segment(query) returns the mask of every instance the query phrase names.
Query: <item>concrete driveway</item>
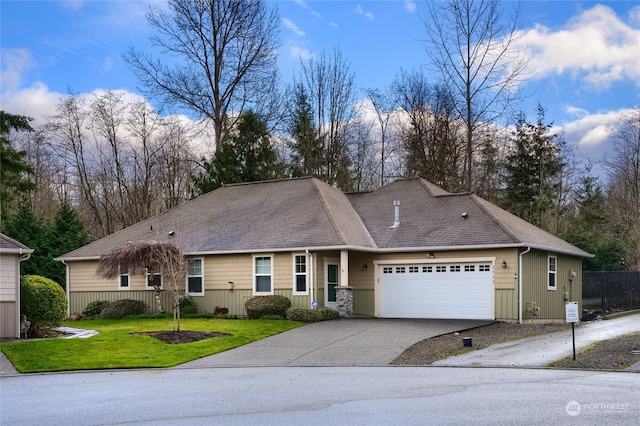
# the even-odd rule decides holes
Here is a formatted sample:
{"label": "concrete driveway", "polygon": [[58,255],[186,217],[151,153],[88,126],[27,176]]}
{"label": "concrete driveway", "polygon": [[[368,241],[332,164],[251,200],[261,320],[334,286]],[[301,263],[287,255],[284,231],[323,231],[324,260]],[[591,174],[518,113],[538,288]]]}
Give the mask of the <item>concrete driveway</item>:
{"label": "concrete driveway", "polygon": [[224,352],[180,365],[175,368],[278,366],[385,366],[410,346],[424,339],[489,324],[493,321],[471,320],[435,320],[356,318],[314,323]]}

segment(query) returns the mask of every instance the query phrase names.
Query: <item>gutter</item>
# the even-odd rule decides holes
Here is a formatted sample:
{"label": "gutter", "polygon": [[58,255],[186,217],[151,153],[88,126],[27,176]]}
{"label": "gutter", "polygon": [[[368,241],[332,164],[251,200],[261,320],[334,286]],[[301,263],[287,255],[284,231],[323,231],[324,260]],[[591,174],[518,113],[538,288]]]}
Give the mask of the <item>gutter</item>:
{"label": "gutter", "polygon": [[518,323],[522,325],[522,316],[523,300],[522,294],[523,288],[523,272],[522,274],[523,266],[523,255],[529,253],[531,249],[530,245],[527,249],[519,254],[518,275]]}
{"label": "gutter", "polygon": [[304,250],[309,257],[309,274],[310,298],[310,302],[311,306],[309,307],[313,308],[314,302],[314,279],[313,256],[309,251],[308,249]]}

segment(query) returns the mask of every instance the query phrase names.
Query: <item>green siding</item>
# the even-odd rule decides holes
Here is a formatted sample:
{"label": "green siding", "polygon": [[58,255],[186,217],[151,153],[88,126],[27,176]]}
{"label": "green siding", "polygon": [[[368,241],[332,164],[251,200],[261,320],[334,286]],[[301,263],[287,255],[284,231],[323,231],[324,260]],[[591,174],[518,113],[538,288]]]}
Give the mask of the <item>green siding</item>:
{"label": "green siding", "polygon": [[[251,290],[206,290],[204,296],[192,296],[198,305],[199,311],[204,312],[213,312],[216,306],[228,308],[231,315],[245,316],[246,312],[244,307],[245,301],[254,296]],[[155,292],[151,291],[106,291],[102,292],[70,292],[70,313],[81,313],[89,302],[96,300],[107,300],[112,301],[122,299],[128,299],[141,300],[146,303],[149,309],[149,313],[154,313],[158,312],[155,300]],[[310,307],[310,296],[293,296],[293,289],[276,289],[274,293],[287,297],[292,301],[292,306],[306,307]],[[168,292],[161,292],[161,299],[165,310],[170,312],[172,304],[172,295]]]}
{"label": "green siding", "polygon": [[[582,306],[582,283],[581,279],[582,273],[582,262],[580,258],[550,253],[557,257],[556,290],[548,290],[548,252],[542,251],[533,251],[523,256],[523,319],[560,320],[565,320],[565,293],[568,293],[568,300],[578,301],[580,310]],[[540,309],[540,314],[536,315],[526,312],[528,302],[535,302]],[[576,271],[576,277],[570,282],[570,270]]]}
{"label": "green siding", "polygon": [[362,315],[375,316],[375,293],[373,289],[353,289],[353,313],[357,315]]}
{"label": "green siding", "polygon": [[513,289],[497,289],[495,292],[495,319],[500,320],[518,320],[517,305],[517,290]]}

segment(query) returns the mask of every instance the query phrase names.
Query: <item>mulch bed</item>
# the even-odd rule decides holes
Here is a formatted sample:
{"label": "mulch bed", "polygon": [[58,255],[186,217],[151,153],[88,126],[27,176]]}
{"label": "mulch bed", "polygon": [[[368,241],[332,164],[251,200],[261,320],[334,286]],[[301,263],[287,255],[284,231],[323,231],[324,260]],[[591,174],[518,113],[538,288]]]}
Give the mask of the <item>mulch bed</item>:
{"label": "mulch bed", "polygon": [[160,331],[158,332],[146,332],[134,333],[137,334],[146,335],[157,339],[169,344],[175,344],[190,343],[211,338],[228,336],[232,335],[227,333],[213,332],[182,331]]}

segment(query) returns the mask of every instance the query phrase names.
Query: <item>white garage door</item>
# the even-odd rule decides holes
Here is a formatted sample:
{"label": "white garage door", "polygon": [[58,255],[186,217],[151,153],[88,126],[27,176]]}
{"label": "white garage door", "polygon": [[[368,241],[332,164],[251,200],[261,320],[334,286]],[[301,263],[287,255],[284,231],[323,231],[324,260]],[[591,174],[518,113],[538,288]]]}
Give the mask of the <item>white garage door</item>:
{"label": "white garage door", "polygon": [[379,275],[380,279],[380,309],[381,317],[394,318],[478,319],[494,319],[493,286],[492,263],[462,263],[418,265],[380,265]]}

